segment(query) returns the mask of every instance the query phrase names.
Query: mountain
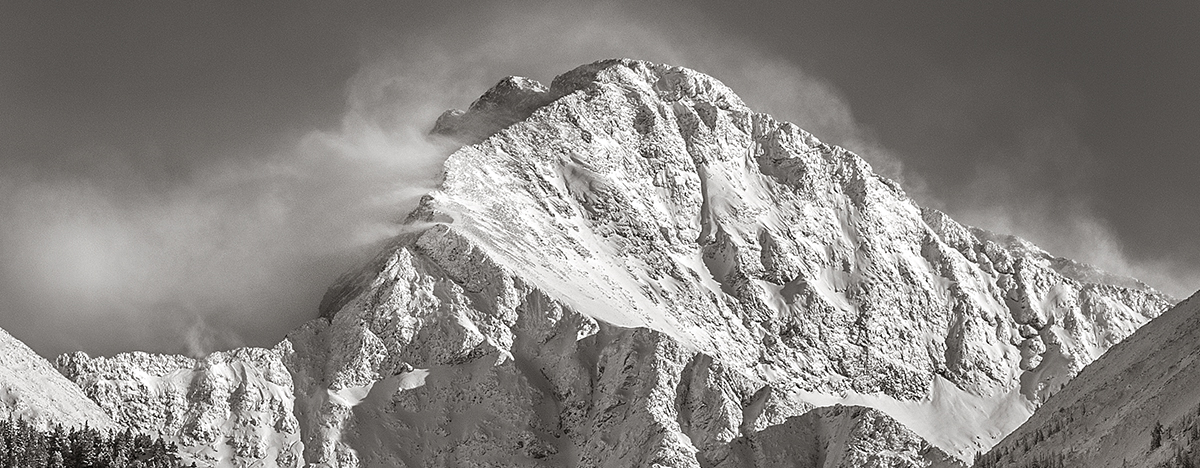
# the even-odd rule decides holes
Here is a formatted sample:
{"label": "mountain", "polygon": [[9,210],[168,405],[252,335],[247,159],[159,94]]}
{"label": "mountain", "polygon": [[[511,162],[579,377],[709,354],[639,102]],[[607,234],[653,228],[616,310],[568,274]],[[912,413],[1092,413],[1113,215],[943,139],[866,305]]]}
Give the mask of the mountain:
{"label": "mountain", "polygon": [[429,194],[377,256],[330,287],[318,314],[271,350],[237,350],[200,360],[134,353],[96,360],[77,353],[60,359],[59,366],[116,420],[178,441],[198,464],[308,466],[650,466],[677,467],[772,466],[954,466],[1002,439],[1086,365],[1175,302],[1144,284],[1052,255],[1021,239],[963,226],[939,211],[920,207],[894,182],[874,173],[863,159],[791,125],[752,111],[719,80],[688,69],[631,60],[609,60],[578,67],[545,84],[517,76],[504,79],[464,111],[448,111],[433,126],[432,136],[464,145],[446,159],[441,187]]}
{"label": "mountain", "polygon": [[382,465],[423,461],[436,465],[494,460],[529,466],[715,466],[730,458],[735,438],[747,438],[817,407],[842,403],[876,407],[944,451],[964,459],[1004,436],[1089,362],[1171,304],[1172,300],[1133,280],[1118,278],[1049,254],[1022,240],[962,226],[942,213],[918,207],[896,183],[874,174],[861,158],[790,125],[751,111],[723,83],[689,69],[618,59],[587,65],[557,77],[548,87],[521,77],[506,79],[466,110],[440,118],[434,133],[470,142],[445,162],[445,180],[409,218],[408,229],[369,265],[330,288],[318,319],[291,335],[296,390],[309,398],[296,403],[309,462]]}
{"label": "mountain", "polygon": [[1029,420],[981,459],[977,467],[1008,466],[1165,467],[1188,467],[1200,465],[1200,298],[1193,296],[1146,325],[1091,364],[1031,416]]}
{"label": "mountain", "polygon": [[23,419],[34,422],[38,427],[45,428],[58,424],[69,427],[82,428],[86,425],[93,428],[106,429],[115,427],[112,420],[74,384],[57,372],[53,366],[23,343],[0,329],[0,419]]}

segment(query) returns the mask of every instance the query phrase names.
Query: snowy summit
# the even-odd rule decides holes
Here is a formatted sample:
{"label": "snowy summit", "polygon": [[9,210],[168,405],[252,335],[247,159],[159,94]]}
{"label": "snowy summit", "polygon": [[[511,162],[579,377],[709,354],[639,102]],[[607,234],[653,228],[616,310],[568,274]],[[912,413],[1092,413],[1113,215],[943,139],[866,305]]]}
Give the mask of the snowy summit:
{"label": "snowy summit", "polygon": [[59,368],[116,423],[179,442],[186,462],[206,466],[370,466],[685,467],[798,466],[962,466],[1000,441],[1099,356],[1172,305],[1174,300],[1138,282],[1052,255],[1023,240],[962,225],[941,212],[917,206],[898,184],[876,174],[862,158],[768,115],[756,113],[719,80],[686,68],[622,59],[597,62],[563,73],[547,86],[527,78],[507,77],[464,111],[449,111],[433,123],[431,135],[464,145],[445,160],[444,181],[407,218],[408,228],[370,262],[330,287],[317,317],[271,349],[241,349],[199,360],[136,353],[94,359],[79,353],[59,359]]}

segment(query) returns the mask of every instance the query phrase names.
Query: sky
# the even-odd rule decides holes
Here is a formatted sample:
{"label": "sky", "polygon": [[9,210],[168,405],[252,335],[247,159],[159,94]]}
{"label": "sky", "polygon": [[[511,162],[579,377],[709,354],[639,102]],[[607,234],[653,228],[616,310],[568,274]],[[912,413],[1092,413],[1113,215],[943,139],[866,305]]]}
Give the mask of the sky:
{"label": "sky", "polygon": [[731,2],[190,2],[14,2],[0,3],[0,325],[47,357],[79,349],[99,356],[133,350],[199,355],[241,345],[271,346],[315,314],[325,288],[392,234],[420,195],[435,187],[441,160],[451,149],[423,137],[442,110],[463,107],[505,75],[521,75],[547,82],[559,73],[602,58],[630,57],[691,67],[723,80],[750,105],[859,153],[881,173],[895,179],[921,204],[938,208],[965,223],[1025,237],[1050,251],[1139,278],[1179,298],[1200,287],[1200,132],[1200,5],[1194,2],[867,2],[863,1]]}

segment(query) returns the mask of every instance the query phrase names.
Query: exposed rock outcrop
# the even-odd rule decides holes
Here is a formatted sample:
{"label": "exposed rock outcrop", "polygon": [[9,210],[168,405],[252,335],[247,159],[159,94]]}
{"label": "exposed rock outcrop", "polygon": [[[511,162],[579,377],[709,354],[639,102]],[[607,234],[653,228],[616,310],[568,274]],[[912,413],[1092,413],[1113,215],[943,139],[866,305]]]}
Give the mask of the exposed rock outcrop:
{"label": "exposed rock outcrop", "polygon": [[979,467],[1039,466],[1062,467],[1186,467],[1200,465],[1200,299],[1193,296],[1144,326],[1091,364],[1033,414],[1026,422],[980,459]]}
{"label": "exposed rock outcrop", "polygon": [[200,466],[293,467],[304,465],[299,442],[299,428],[293,412],[294,393],[291,376],[280,360],[285,349],[244,348],[212,354],[201,360],[180,356],[150,354],[139,352],[121,354],[108,358],[91,358],[80,352],[60,356],[56,363],[61,372],[79,385],[87,396],[98,403],[105,413],[119,424],[178,444],[186,463],[196,462]]}
{"label": "exposed rock outcrop", "polygon": [[853,468],[940,467],[963,467],[962,462],[944,453],[881,411],[870,408],[837,405],[832,407],[817,408],[801,416],[789,418],[786,422],[735,439],[732,444],[732,455],[721,465],[730,468],[742,467]]}

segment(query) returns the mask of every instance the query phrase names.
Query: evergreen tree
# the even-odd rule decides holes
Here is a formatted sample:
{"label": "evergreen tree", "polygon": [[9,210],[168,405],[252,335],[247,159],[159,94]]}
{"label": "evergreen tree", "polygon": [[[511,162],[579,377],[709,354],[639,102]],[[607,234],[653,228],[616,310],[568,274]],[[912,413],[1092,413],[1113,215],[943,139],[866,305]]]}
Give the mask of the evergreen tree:
{"label": "evergreen tree", "polygon": [[0,468],[97,468],[136,467],[149,468],[176,468],[181,465],[175,444],[142,434],[138,434],[128,429],[116,433],[103,432],[87,427],[67,430],[57,425],[49,430],[43,430],[23,420],[0,420]]}
{"label": "evergreen tree", "polygon": [[[6,456],[9,452],[8,447],[8,439],[5,434],[2,427],[0,427],[0,468],[6,468],[9,466],[7,462]],[[4,422],[0,422],[1,426]]]}
{"label": "evergreen tree", "polygon": [[48,464],[48,468],[67,468],[64,457],[62,451],[59,450],[52,453]]}

